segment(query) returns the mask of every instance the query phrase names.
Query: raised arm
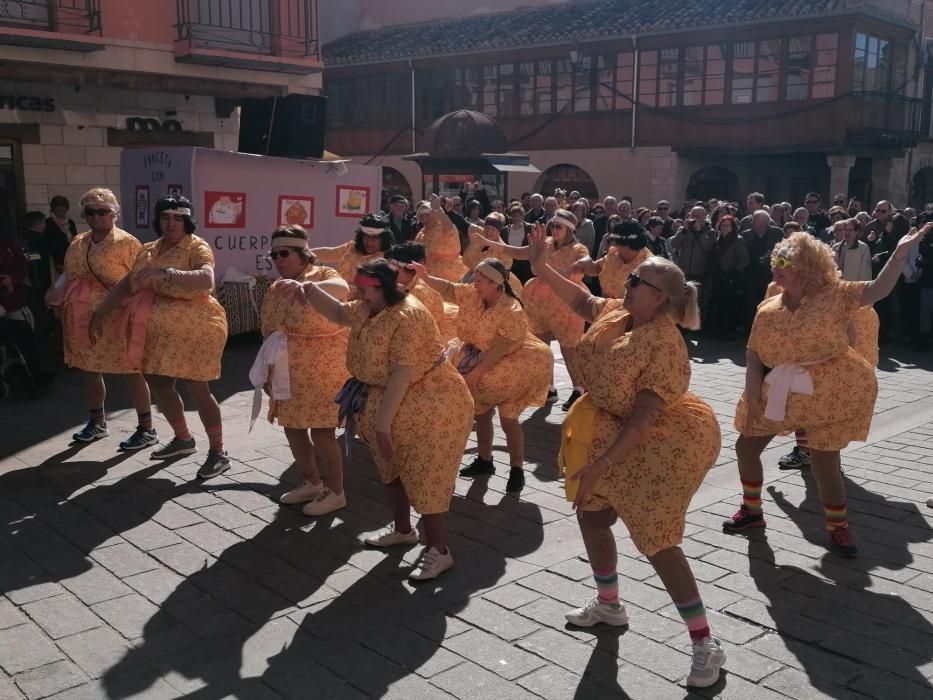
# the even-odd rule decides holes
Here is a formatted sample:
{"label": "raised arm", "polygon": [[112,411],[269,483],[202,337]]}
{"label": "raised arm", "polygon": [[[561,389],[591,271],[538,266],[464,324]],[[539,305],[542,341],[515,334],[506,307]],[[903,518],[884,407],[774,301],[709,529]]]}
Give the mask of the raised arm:
{"label": "raised arm", "polygon": [[306,282],[301,287],[303,299],[326,318],[331,321],[340,325],[348,326],[352,324],[347,305],[330,294],[324,286],[327,282],[318,283],[314,282]]}
{"label": "raised arm", "polygon": [[409,263],[407,266],[415,272],[417,276],[425,282],[430,287],[441,294],[444,301],[451,303],[455,303],[455,284],[445,279],[432,276],[429,274],[425,266],[419,263]]}
{"label": "raised arm", "polygon": [[862,306],[872,305],[888,296],[894,288],[903,270],[904,264],[909,253],[912,248],[919,245],[933,227],[933,222],[925,224],[920,230],[913,229],[899,241],[896,247],[876,279],[866,285],[861,298]]}
{"label": "raised arm", "polygon": [[546,229],[540,224],[536,224],[534,228],[529,234],[528,239],[530,244],[527,248],[531,255],[530,260],[533,273],[547,284],[560,300],[568,306],[576,313],[587,321],[595,320],[598,310],[593,302],[595,298],[579,286],[559,273],[547,263]]}
{"label": "raised arm", "polygon": [[338,246],[332,247],[320,247],[311,249],[312,252],[320,262],[327,263],[335,263],[340,261],[345,254],[349,244],[345,243]]}
{"label": "raised arm", "polygon": [[471,244],[480,245],[484,247],[489,247],[494,254],[505,255],[517,260],[529,260],[531,254],[529,246],[514,246],[506,244],[500,241],[493,241],[484,237],[484,236],[472,227],[469,232]]}

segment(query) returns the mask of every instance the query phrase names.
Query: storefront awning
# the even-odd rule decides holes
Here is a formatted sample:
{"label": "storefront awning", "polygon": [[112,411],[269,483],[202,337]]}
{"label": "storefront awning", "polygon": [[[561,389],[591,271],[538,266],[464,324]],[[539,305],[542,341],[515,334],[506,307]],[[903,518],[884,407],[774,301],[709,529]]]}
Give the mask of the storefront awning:
{"label": "storefront awning", "polygon": [[518,164],[499,164],[492,162],[489,164],[499,172],[511,172],[534,173],[540,173],[541,171],[536,166],[529,164],[524,165]]}

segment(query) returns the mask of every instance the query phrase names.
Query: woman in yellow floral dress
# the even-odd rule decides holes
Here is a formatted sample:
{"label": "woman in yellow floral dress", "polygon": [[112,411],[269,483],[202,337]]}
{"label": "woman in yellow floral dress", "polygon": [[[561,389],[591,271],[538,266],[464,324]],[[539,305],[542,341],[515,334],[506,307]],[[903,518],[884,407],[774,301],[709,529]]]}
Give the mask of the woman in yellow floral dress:
{"label": "woman in yellow floral dress", "polygon": [[720,642],[711,635],[706,612],[689,564],[681,549],[688,504],[720,452],[720,429],[712,408],[688,391],[691,371],[685,344],[677,325],[696,330],[699,326],[698,291],[677,266],[664,258],[652,257],[631,273],[624,301],[594,297],[547,264],[548,248],[543,230],[538,229],[530,235],[532,269],[542,283],[549,285],[563,304],[592,324],[578,346],[578,362],[588,390],[571,409],[564,422],[560,459],[566,471],[568,498],[573,500],[598,594],[581,608],[568,612],[566,618],[573,625],[591,626],[600,622],[621,626],[629,623],[626,611],[619,599],[616,540],[610,526],[621,516],[636,547],[654,567],[684,620],[693,645],[693,658],[686,685],[705,687],[715,684],[725,657]]}
{"label": "woman in yellow floral dress", "polygon": [[[573,384],[572,394],[563,405],[564,410],[568,410],[584,391],[582,381],[574,362],[575,348],[583,334],[584,321],[565,306],[548,286],[539,280],[531,279],[524,287],[523,300],[533,333],[546,343],[557,340]],[[574,264],[589,256],[587,247],[575,240],[574,233],[577,224],[575,216],[569,211],[558,209],[553,217],[546,225],[546,231],[550,236],[547,241],[553,267],[584,290],[582,270],[574,270]],[[519,247],[486,241],[494,255],[506,254],[517,260],[529,260],[530,246]],[[547,400],[556,400],[557,394],[552,381]]]}
{"label": "woman in yellow floral dress", "polygon": [[[319,516],[344,508],[347,502],[343,486],[343,461],[335,430],[338,424],[338,407],[334,399],[349,376],[345,366],[348,330],[331,322],[296,298],[296,291],[306,282],[318,282],[341,302],[347,298],[348,286],[334,269],[316,265],[314,256],[308,248],[308,233],[300,226],[289,224],[272,232],[270,257],[280,277],[271,287],[264,300],[261,314],[264,342],[256,368],[266,380],[271,402],[269,420],[276,419],[283,428],[295,461],[305,480],[303,484],[281,496],[280,501],[286,504],[303,504],[303,514]],[[318,468],[315,452],[323,462],[322,468]]]}
{"label": "woman in yellow floral dress", "polygon": [[634,220],[626,220],[616,224],[607,238],[608,248],[606,255],[596,261],[586,258],[575,263],[573,270],[592,277],[598,277],[603,296],[607,298],[624,298],[628,275],[652,255],[647,246],[647,234],[641,224]]}
{"label": "woman in yellow floral dress", "polygon": [[472,477],[492,474],[495,470],[492,460],[493,438],[493,413],[498,409],[501,426],[505,434],[511,467],[506,492],[519,493],[524,486],[524,435],[518,418],[525,408],[544,405],[553,369],[551,349],[532,334],[520,301],[511,289],[507,268],[498,260],[491,258],[479,263],[473,271],[471,284],[456,284],[429,275],[423,266],[414,265],[420,276],[447,301],[458,305],[457,333],[462,345],[454,362],[472,392],[475,405],[478,455],[471,465],[460,471],[461,476]]}
{"label": "woman in yellow floral dress", "polygon": [[458,230],[442,207],[439,195],[433,194],[428,202],[420,202],[416,210],[416,215],[422,226],[415,240],[425,246],[427,257],[426,266],[431,275],[458,283],[468,271],[461,258],[461,242]]}
{"label": "woman in yellow floral dress", "polygon": [[469,243],[462,255],[462,261],[469,272],[463,277],[464,282],[472,282],[472,272],[480,262],[490,258],[496,259],[509,271],[508,280],[513,293],[521,302],[523,287],[522,282],[511,270],[513,262],[512,258],[502,253],[496,254],[479,236],[486,240],[504,244],[502,237],[502,232],[506,225],[506,220],[504,215],[498,212],[492,212],[485,218],[483,227],[470,225]]}
{"label": "woman in yellow floral dress", "polygon": [[760,455],[776,435],[806,430],[812,469],[824,510],[832,550],[845,557],[857,556],[857,549],[849,533],[845,487],[838,454],[850,441],[867,439],[878,388],[873,367],[849,345],[849,320],[862,308],[887,297],[898,280],[909,250],[925,237],[933,223],[903,237],[878,277],[872,282],[842,282],[830,248],[808,234],[795,233],[774,248],[771,262],[774,281],[782,292],[760,303],[748,342],[745,391],[736,408],[735,427],[740,433],[736,449],[743,496],[741,508],[722,526],[727,533],[765,526],[761,500],[763,470]]}
{"label": "woman in yellow floral dress", "polygon": [[74,237],[65,257],[64,274],[47,294],[47,300],[51,306],[61,305],[66,365],[83,370],[84,375],[85,395],[90,416],[87,425],[72,436],[76,442],[92,442],[108,436],[104,405],[106,392],[103,374],[120,374],[126,376],[138,418],[138,425],[134,433],[119,445],[123,451],[137,450],[156,444],[158,439],[152,423],[150,392],[143,375],[126,361],[125,342],[119,335],[117,319],[110,319],[102,327],[100,341],[92,346],[89,334],[90,320],[110,289],[122,280],[130,270],[142,246],[137,238],[115,226],[120,211],[116,197],[110,189],[93,188],[81,197],[80,209],[91,230]]}
{"label": "woman in yellow floral dress", "polygon": [[346,281],[350,288],[350,299],[356,298],[353,280],[359,266],[376,259],[383,257],[384,253],[395,243],[388,218],[381,213],[369,213],[361,219],[353,240],[336,247],[318,247],[311,250],[318,262],[335,266],[340,276]]}
{"label": "woman in yellow floral dress", "polygon": [[357,432],[371,448],[395,521],[383,530],[363,539],[368,546],[416,545],[419,533],[411,526],[410,511],[412,507],[422,515],[427,542],[421,562],[409,577],[415,580],[434,579],[453,565],[453,558],[447,546],[446,519],[462,454],[473,423],[473,401],[465,382],[443,355],[444,348],[436,323],[424,305],[397,285],[397,272],[383,259],[361,266],[354,280],[361,299],[347,303],[339,302],[316,283],[306,283],[303,291],[308,302],[328,319],[351,328],[346,365],[352,376],[338,396],[348,432]]}
{"label": "woman in yellow floral dress", "polygon": [[155,204],[153,227],[160,240],[145,244],[129,274],[113,288],[92,318],[92,331],[99,336],[106,318],[122,306],[121,329],[127,339],[127,354],[129,365],[145,373],[159,407],[174,431],[173,440],[151,455],[155,460],[195,454],[197,447],[184,416],[184,405],[176,387],[177,380],[184,380],[195,403],[209,442],[207,459],[197,473],[200,479],[210,478],[230,469],[230,460],[223,446],[223,433],[220,407],[211,392],[209,382],[221,376],[221,359],[227,336],[226,316],[221,304],[211,295],[214,285],[214,255],[208,243],[193,233],[196,229],[191,202],[180,195],[166,195]]}
{"label": "woman in yellow floral dress", "polygon": [[434,319],[441,334],[442,340],[446,343],[456,337],[456,306],[445,303],[440,293],[436,291],[419,278],[410,267],[413,263],[425,264],[426,252],[423,245],[412,241],[395,245],[387,252],[386,259],[397,273],[399,285],[422,303]]}

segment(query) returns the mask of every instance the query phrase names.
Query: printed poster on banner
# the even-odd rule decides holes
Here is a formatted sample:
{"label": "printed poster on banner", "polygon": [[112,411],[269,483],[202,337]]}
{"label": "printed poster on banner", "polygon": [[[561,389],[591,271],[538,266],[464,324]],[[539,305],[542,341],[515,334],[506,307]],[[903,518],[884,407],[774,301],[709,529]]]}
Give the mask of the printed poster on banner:
{"label": "printed poster on banner", "polygon": [[359,218],[366,214],[369,210],[370,194],[370,188],[362,186],[342,186],[338,185],[336,189],[336,208],[335,215],[339,217],[350,217]]}
{"label": "printed poster on banner", "polygon": [[205,191],[204,199],[206,216],[205,227],[210,228],[244,228],[246,224],[246,192],[231,192]]}
{"label": "printed poster on banner", "polygon": [[277,208],[278,214],[277,226],[299,225],[308,230],[313,229],[314,225],[314,197],[308,196],[279,195]]}
{"label": "printed poster on banner", "polygon": [[145,185],[136,186],[135,207],[135,220],[137,228],[149,228],[149,223],[150,195],[149,187]]}

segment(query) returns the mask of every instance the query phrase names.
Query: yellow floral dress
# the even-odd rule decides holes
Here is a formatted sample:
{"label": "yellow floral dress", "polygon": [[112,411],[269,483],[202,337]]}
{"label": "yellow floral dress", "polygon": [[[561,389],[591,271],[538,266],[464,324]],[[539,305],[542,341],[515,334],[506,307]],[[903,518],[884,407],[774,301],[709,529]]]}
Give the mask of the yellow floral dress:
{"label": "yellow floral dress", "polygon": [[[411,295],[371,317],[368,307],[359,300],[345,305],[352,325],[347,355],[347,367],[353,377],[368,385],[368,396],[365,407],[358,419],[358,430],[364,441],[370,446],[383,484],[400,479],[415,510],[423,515],[443,513],[448,510],[462,456],[473,424],[474,404],[464,380],[449,362],[440,361],[443,346],[437,326],[427,309]],[[377,447],[376,434],[376,419],[392,366],[405,366],[413,369],[412,381],[393,420],[391,432],[394,454],[391,462],[385,459]]]}
{"label": "yellow floral dress", "polygon": [[862,307],[851,316],[850,322],[854,328],[855,337],[852,346],[858,354],[864,358],[873,367],[877,367],[880,359],[880,355],[878,339],[880,326],[880,318],[871,305]]}
{"label": "yellow floral dress", "polygon": [[[552,373],[553,358],[550,348],[531,333],[526,316],[519,302],[504,294],[494,306],[487,309],[473,285],[458,284],[453,286],[453,294],[459,309],[457,320],[457,334],[464,344],[473,346],[482,352],[490,348],[497,337],[505,338],[510,343],[511,351],[482,377],[473,395],[477,416],[491,409],[498,406],[500,418],[517,419],[526,407],[541,407],[545,404]],[[456,367],[464,357],[462,349],[453,362]]]}
{"label": "yellow floral dress", "polygon": [[418,234],[415,240],[425,246],[426,252],[426,268],[431,276],[438,277],[453,282],[459,282],[468,271],[461,259],[461,246],[458,230],[444,211],[436,210],[429,214],[424,227]]}
{"label": "yellow floral dress", "polygon": [[600,285],[604,297],[622,299],[625,295],[626,289],[625,284],[630,273],[651,256],[651,251],[647,248],[639,250],[631,263],[625,263],[620,256],[608,253],[595,263],[599,268]]}
{"label": "yellow floral dress", "polygon": [[355,247],[355,239],[340,246],[324,251],[318,249],[317,256],[318,261],[334,266],[341,278],[345,280],[350,288],[350,299],[356,298],[356,289],[353,282],[359,266],[384,256],[382,251],[369,255],[359,253]]}
{"label": "yellow floral dress", "polygon": [[[294,294],[277,282],[271,286],[264,299],[261,316],[263,337],[282,330],[288,337],[288,367],[291,399],[270,402],[270,417],[276,417],[280,426],[290,428],[336,428],[338,424],[338,406],[334,399],[349,376],[346,369],[347,329],[326,319],[309,306],[293,299]],[[339,274],[333,269],[321,266],[310,266],[295,279],[300,282],[320,282],[339,278]]]}
{"label": "yellow floral dress", "polygon": [[64,268],[69,280],[61,310],[63,328],[65,361],[68,366],[95,373],[128,374],[138,372],[127,361],[125,340],[119,332],[119,317],[114,314],[104,319],[102,337],[92,346],[87,334],[91,316],[111,288],[121,281],[131,270],[142,245],[134,236],[115,227],[100,243],[93,243],[90,231],[75,236],[65,255]]}
{"label": "yellow floral dress", "polygon": [[420,301],[428,310],[435,321],[441,334],[441,338],[445,343],[457,336],[455,324],[456,314],[455,307],[452,317],[448,312],[447,306],[439,292],[431,288],[420,279],[417,280],[406,288],[409,293]]}
{"label": "yellow floral dress", "polygon": [[[171,281],[149,280],[139,286],[132,282],[133,295],[125,303],[121,321],[129,339],[128,352],[133,362],[146,374],[160,375],[193,381],[211,381],[220,378],[222,353],[227,339],[227,323],[224,309],[211,294],[212,290],[194,291],[183,289]],[[162,249],[160,240],[145,244],[138,256],[131,272],[131,282],[144,270],[151,268],[172,268],[187,272],[203,266],[214,266],[214,257],[210,245],[197,235],[188,234],[175,246],[167,250]]]}
{"label": "yellow floral dress", "polygon": [[[513,259],[509,256],[502,254],[493,254],[491,249],[486,246],[478,245],[472,241],[462,255],[462,260],[467,269],[472,272],[479,263],[488,258],[493,258],[501,262],[509,273],[509,284],[512,290],[519,299],[523,299],[523,286],[520,280],[511,270]],[[484,229],[471,224],[471,228],[477,230],[485,236]],[[502,242],[501,236],[497,235],[489,240]]]}
{"label": "yellow floral dress", "polygon": [[[867,439],[877,393],[877,382],[874,371],[868,361],[849,345],[848,322],[861,308],[861,296],[868,283],[837,280],[802,298],[799,308],[794,313],[784,306],[782,293],[765,299],[758,308],[748,345],[758,356],[766,370],[785,364],[802,365],[810,374],[814,388],[812,394],[791,392],[788,396],[784,421],[773,421],[763,416],[752,424],[748,423],[745,397],[739,398],[734,425],[742,435],[753,436],[783,435],[798,430],[806,430],[810,448],[821,451],[835,451],[844,448],[850,441]],[[769,384],[762,383],[762,405],[767,403]]]}
{"label": "yellow floral dress", "polygon": [[578,345],[579,364],[588,392],[581,399],[595,406],[593,437],[587,456],[589,463],[598,460],[615,441],[632,412],[637,393],[646,390],[653,392],[664,402],[664,408],[644,439],[620,462],[607,469],[583,503],[583,510],[614,509],[626,525],[638,550],[648,557],[682,542],[686,514],[690,501],[718,457],[721,445],[720,428],[714,412],[707,404],[688,391],[691,369],[682,335],[673,320],[665,315],[630,331],[630,317],[619,301],[591,298],[594,322]]}
{"label": "yellow floral dress", "polygon": [[[533,278],[524,286],[523,297],[532,332],[539,336],[551,334],[564,347],[575,347],[583,335],[584,321],[556,296],[547,284],[538,278]],[[548,263],[561,274],[580,286],[581,290],[587,290],[582,283],[583,273],[571,273],[572,264],[586,257],[589,252],[585,245],[575,242],[555,250],[553,239],[549,238],[547,244],[549,252]]]}

